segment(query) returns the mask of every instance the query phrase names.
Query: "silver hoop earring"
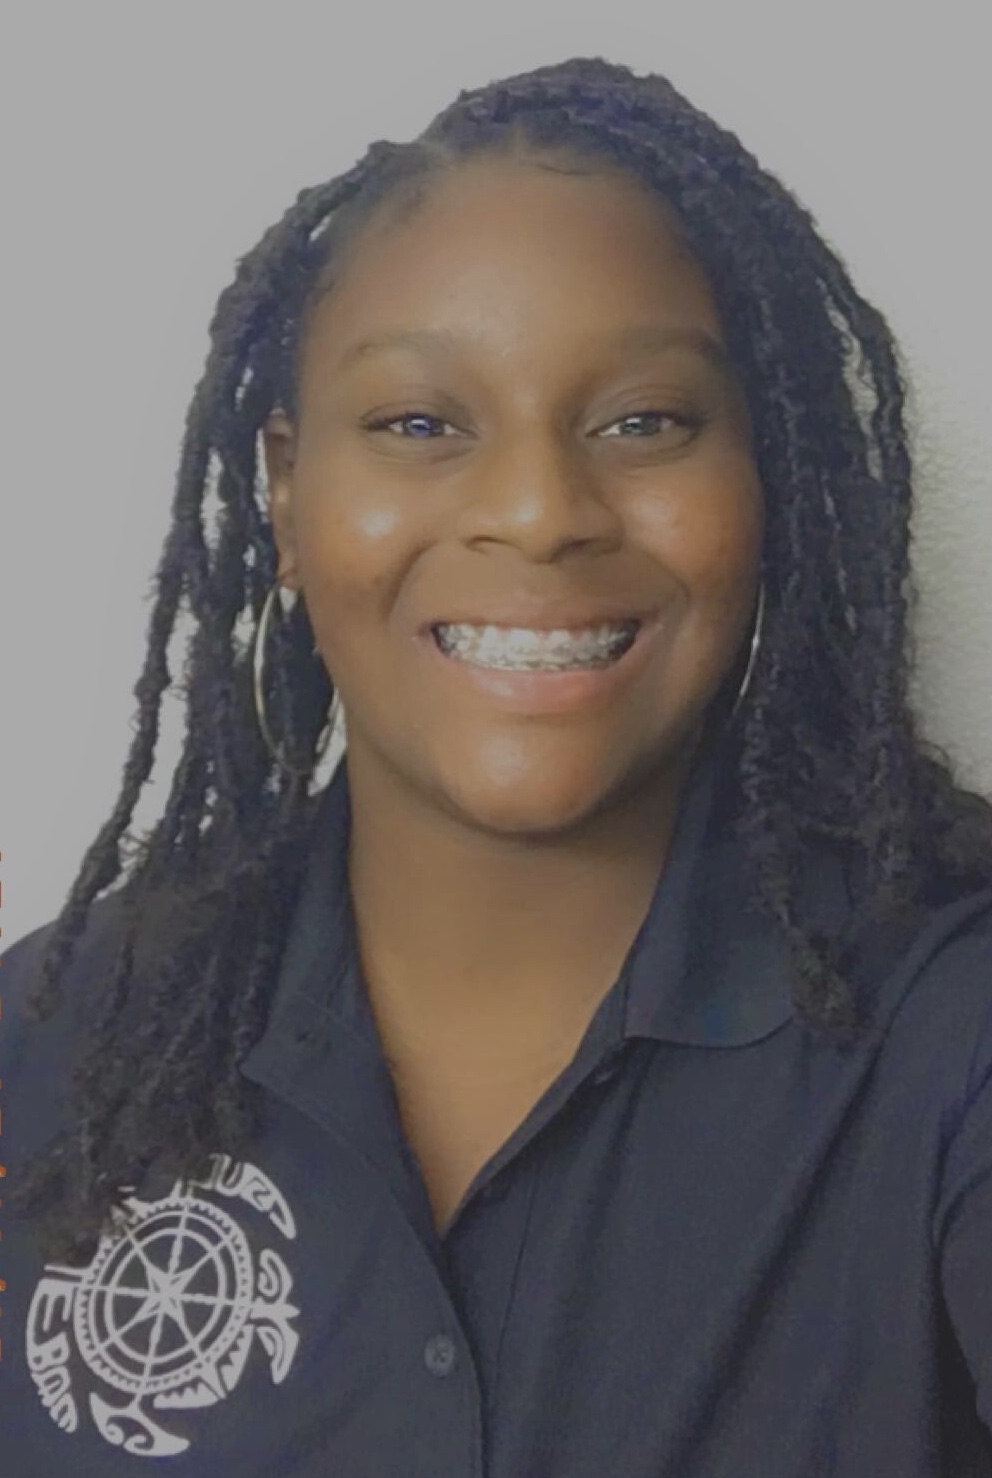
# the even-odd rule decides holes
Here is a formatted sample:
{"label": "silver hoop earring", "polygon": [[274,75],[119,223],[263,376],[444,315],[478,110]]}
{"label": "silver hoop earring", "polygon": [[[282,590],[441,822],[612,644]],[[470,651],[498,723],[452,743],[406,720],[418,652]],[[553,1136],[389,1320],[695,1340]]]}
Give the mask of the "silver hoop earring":
{"label": "silver hoop earring", "polygon": [[765,603],[765,586],[763,578],[760,584],[756,615],[749,658],[745,674],[732,711],[728,723],[732,723],[738,712],[749,687],[761,641]]}
{"label": "silver hoop earring", "polygon": [[281,588],[278,578],[267,593],[252,643],[253,659],[253,693],[255,710],[259,728],[266,747],[274,760],[286,773],[299,778],[310,778],[326,752],[336,727],[341,708],[340,695],[336,689],[324,732],[315,752],[312,766],[304,768],[296,767],[287,760],[283,747],[273,738],[265,708],[265,686],[266,644],[273,605]]}

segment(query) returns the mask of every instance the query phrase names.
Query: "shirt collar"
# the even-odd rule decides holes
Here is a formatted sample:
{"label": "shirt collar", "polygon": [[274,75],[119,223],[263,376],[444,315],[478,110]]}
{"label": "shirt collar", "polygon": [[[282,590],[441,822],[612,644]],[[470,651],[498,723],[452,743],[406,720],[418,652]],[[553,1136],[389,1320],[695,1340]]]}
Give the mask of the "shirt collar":
{"label": "shirt collar", "polygon": [[733,778],[736,764],[736,735],[723,732],[699,751],[683,792],[673,835],[645,918],[626,959],[620,985],[626,992],[624,1035],[650,1037],[662,1042],[705,1047],[739,1047],[762,1039],[791,1019],[794,1013],[790,989],[791,959],[784,934],[766,917],[747,905],[747,871],[743,840],[735,834],[732,823]]}
{"label": "shirt collar", "polygon": [[[606,1004],[604,1019],[619,1024],[620,1037],[649,1037],[665,1042],[711,1047],[737,1047],[760,1040],[792,1018],[790,955],[782,930],[747,905],[743,845],[729,822],[734,742],[722,734],[699,751],[683,792],[669,851],[644,920]],[[375,1051],[378,1043],[376,1024],[358,963],[357,936],[347,871],[351,811],[346,752],[317,804],[311,836],[310,860],[286,941],[266,1032],[241,1065],[243,1073],[259,1081],[292,1076],[292,1044],[342,1031]],[[820,860],[814,892],[820,927],[838,928],[850,903],[839,871],[829,857]]]}

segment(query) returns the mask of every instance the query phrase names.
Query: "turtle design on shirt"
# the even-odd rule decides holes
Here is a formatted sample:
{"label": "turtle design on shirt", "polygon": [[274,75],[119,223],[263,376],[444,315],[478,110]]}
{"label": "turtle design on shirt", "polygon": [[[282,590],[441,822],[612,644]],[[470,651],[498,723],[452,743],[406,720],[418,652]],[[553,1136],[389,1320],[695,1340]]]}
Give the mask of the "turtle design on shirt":
{"label": "turtle design on shirt", "polygon": [[160,1457],[180,1454],[191,1444],[154,1421],[151,1411],[208,1407],[226,1398],[237,1386],[256,1340],[268,1358],[273,1383],[283,1382],[294,1360],[300,1338],[291,1326],[299,1311],[289,1300],[293,1278],[280,1254],[264,1247],[255,1262],[247,1235],[225,1206],[207,1196],[242,1201],[265,1216],[286,1240],[296,1238],[295,1222],[283,1195],[257,1166],[215,1154],[206,1180],[179,1180],[163,1199],[147,1201],[131,1196],[124,1203],[131,1218],[122,1233],[101,1238],[92,1260],[84,1269],[48,1264],[34,1292],[27,1320],[27,1358],[32,1378],[52,1419],[65,1431],[77,1431],[80,1418],[70,1368],[74,1351],[85,1370],[109,1391],[90,1390],[89,1408],[96,1427],[108,1442],[138,1456]]}

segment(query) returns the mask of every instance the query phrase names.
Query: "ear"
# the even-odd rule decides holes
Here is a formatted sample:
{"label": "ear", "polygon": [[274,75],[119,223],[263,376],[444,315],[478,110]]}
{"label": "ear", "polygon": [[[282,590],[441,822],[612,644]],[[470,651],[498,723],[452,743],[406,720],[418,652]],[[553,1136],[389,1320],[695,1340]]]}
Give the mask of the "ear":
{"label": "ear", "polygon": [[264,424],[262,434],[267,475],[269,512],[278,554],[278,577],[287,589],[296,591],[300,589],[297,546],[292,509],[292,492],[296,444],[295,428],[283,411],[273,411]]}

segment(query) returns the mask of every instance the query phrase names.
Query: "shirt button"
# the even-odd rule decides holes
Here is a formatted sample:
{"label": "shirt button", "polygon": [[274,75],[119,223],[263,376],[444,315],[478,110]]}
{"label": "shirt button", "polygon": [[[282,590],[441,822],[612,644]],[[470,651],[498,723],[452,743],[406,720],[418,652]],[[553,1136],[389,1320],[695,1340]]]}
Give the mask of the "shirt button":
{"label": "shirt button", "polygon": [[428,1370],[435,1376],[444,1377],[451,1373],[456,1363],[456,1348],[453,1340],[447,1334],[436,1334],[427,1341],[424,1351],[424,1359]]}

